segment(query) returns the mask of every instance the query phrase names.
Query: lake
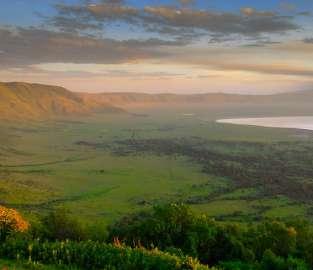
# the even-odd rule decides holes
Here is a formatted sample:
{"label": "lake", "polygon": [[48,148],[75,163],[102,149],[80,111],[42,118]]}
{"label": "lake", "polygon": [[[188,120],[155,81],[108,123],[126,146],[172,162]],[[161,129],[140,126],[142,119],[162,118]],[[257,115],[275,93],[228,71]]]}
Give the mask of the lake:
{"label": "lake", "polygon": [[226,119],[222,119],[215,121],[218,123],[224,123],[240,125],[244,125],[259,126],[264,127],[287,128],[301,129],[308,130],[313,130],[313,116],[304,116],[300,117],[273,117],[251,118],[242,118]]}

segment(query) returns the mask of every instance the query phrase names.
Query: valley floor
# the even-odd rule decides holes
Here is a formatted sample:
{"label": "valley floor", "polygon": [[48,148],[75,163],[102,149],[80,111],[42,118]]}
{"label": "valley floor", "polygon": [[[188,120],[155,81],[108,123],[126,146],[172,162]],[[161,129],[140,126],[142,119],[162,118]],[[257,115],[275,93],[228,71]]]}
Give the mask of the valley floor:
{"label": "valley floor", "polygon": [[312,147],[313,133],[308,131],[241,126],[216,123],[214,119],[243,116],[244,111],[230,109],[221,111],[205,108],[178,108],[174,110],[150,111],[142,111],[135,115],[127,115],[101,114],[89,117],[42,122],[1,122],[0,147],[0,185],[1,203],[7,206],[16,208],[31,218],[50,209],[65,207],[82,220],[105,224],[109,224],[124,214],[149,207],[157,202],[181,201],[191,205],[194,209],[220,220],[253,221],[262,218],[279,218],[302,217],[311,218],[313,214],[313,196]]}

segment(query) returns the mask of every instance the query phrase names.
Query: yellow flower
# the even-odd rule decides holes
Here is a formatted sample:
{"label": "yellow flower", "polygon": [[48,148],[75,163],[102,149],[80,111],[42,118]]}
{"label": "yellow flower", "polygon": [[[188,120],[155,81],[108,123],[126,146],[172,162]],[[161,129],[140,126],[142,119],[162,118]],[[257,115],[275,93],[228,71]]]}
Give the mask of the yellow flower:
{"label": "yellow flower", "polygon": [[14,209],[10,209],[2,206],[0,206],[0,229],[9,231],[22,232],[26,231],[29,227],[29,223],[25,220],[23,218],[19,213],[19,212]]}

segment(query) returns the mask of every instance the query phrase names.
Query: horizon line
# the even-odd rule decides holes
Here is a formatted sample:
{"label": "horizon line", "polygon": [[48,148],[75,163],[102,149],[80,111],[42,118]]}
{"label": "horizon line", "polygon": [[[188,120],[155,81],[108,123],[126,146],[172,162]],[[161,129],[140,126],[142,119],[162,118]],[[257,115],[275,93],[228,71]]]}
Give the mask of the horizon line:
{"label": "horizon line", "polygon": [[22,84],[39,85],[53,87],[59,87],[73,93],[88,94],[100,95],[103,94],[137,94],[152,95],[150,96],[157,95],[173,95],[182,96],[205,95],[223,95],[246,96],[274,96],[286,94],[294,94],[313,91],[313,89],[311,90],[304,89],[298,90],[292,90],[283,92],[271,93],[267,93],[263,94],[259,93],[233,93],[229,91],[209,92],[198,92],[188,93],[166,92],[157,92],[151,93],[147,92],[125,91],[111,91],[105,92],[107,91],[96,92],[82,91],[78,91],[72,90],[64,86],[56,84],[48,84],[35,82],[19,81],[0,81],[0,83],[7,84]]}

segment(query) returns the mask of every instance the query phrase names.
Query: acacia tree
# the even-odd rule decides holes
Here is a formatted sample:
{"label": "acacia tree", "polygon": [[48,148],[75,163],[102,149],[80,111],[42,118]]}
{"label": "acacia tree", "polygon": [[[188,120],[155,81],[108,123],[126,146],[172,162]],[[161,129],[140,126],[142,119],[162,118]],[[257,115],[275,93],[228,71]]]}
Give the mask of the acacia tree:
{"label": "acacia tree", "polygon": [[29,223],[24,219],[23,218],[17,210],[4,207],[5,206],[0,206],[0,239],[3,240],[11,233],[14,232],[23,232],[27,231],[29,227]]}

